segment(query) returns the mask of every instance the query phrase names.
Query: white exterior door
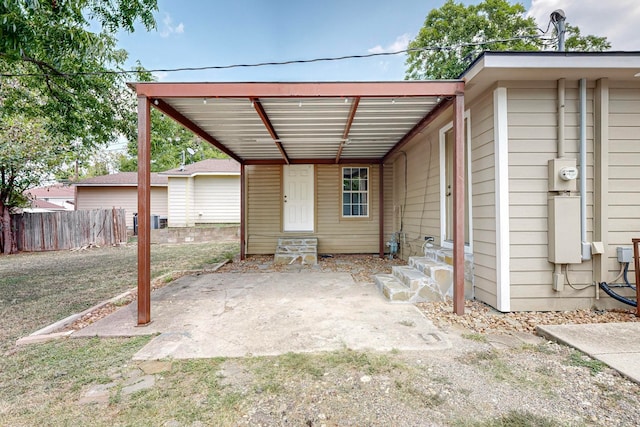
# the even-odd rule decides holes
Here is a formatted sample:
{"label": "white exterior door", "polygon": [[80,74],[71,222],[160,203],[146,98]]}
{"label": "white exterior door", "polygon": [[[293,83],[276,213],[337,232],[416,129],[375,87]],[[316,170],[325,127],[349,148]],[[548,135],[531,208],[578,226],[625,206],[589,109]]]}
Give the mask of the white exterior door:
{"label": "white exterior door", "polygon": [[[453,171],[454,158],[453,153],[454,143],[453,124],[451,122],[440,130],[440,142],[441,216],[441,245],[450,249],[453,245],[453,182],[454,178]],[[464,187],[465,191],[464,199],[465,207],[464,225],[465,243],[465,251],[471,252],[472,233],[471,220],[471,184],[472,186],[470,171],[471,167],[470,150],[470,127],[469,112],[465,112],[464,132],[464,177],[465,183]]]}
{"label": "white exterior door", "polygon": [[314,165],[285,165],[283,168],[283,183],[284,187],[283,200],[283,211],[284,231],[314,231]]}

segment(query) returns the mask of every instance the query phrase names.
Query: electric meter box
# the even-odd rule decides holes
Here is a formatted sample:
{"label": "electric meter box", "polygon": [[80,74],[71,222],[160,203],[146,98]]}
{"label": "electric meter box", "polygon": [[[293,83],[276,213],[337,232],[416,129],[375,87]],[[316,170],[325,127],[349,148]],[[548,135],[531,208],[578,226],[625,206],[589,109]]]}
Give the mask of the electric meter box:
{"label": "electric meter box", "polygon": [[582,263],[580,224],[580,196],[551,196],[548,201],[548,222],[549,226],[548,231],[548,258],[550,262],[558,264],[577,264]]}
{"label": "electric meter box", "polygon": [[559,192],[567,192],[576,191],[577,187],[577,180],[578,172],[575,159],[565,158],[557,158],[549,160],[548,165],[548,191]]}

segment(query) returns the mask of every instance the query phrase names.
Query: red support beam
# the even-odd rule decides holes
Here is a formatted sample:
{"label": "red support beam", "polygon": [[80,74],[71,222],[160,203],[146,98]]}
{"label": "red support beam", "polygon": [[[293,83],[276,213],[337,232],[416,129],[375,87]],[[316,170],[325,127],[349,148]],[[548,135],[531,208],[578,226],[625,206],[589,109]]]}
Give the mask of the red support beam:
{"label": "red support beam", "polygon": [[[341,158],[338,164],[380,164],[381,160],[378,158]],[[332,165],[336,163],[334,158],[324,159],[304,158],[306,159],[290,159],[290,164],[328,164]],[[281,159],[255,159],[251,160],[249,159],[242,162],[247,165],[281,165],[285,164],[285,161]]]}
{"label": "red support beam", "polygon": [[425,128],[453,103],[451,100],[445,100],[439,104],[422,119],[389,150],[382,160],[383,163],[387,161],[391,156],[397,152],[413,138]]}
{"label": "red support beam", "polygon": [[254,97],[250,98],[255,109],[270,134],[282,156],[286,164],[290,164],[289,158],[270,120],[259,99]]}
{"label": "red support beam", "polygon": [[453,275],[454,285],[453,310],[455,314],[464,315],[464,246],[465,238],[464,234],[465,228],[465,196],[464,139],[464,93],[459,93],[454,97],[453,104],[454,116],[453,120],[454,138],[454,142],[453,189]]}
{"label": "red support beam", "polygon": [[151,278],[150,267],[150,188],[151,180],[150,176],[151,154],[150,134],[151,130],[150,121],[150,104],[149,99],[143,96],[138,96],[138,214],[137,218],[138,222],[138,294],[137,298],[138,310],[138,325],[146,325],[151,321],[150,312],[150,293],[151,289],[150,282]]}
{"label": "red support beam", "polygon": [[241,198],[240,201],[240,259],[243,260],[246,258],[246,176],[245,165],[241,162],[240,169]]}
{"label": "red support beam", "polygon": [[337,155],[336,154],[335,164],[339,163],[342,152],[348,138],[353,121],[360,101],[359,97],[353,98],[353,100],[345,128],[343,132],[342,138]]}
{"label": "red support beam", "polygon": [[640,252],[639,248],[640,240],[639,238],[633,238],[632,241],[634,249],[634,262],[635,274],[636,296],[636,316],[640,318]]}
{"label": "red support beam", "polygon": [[190,83],[154,82],[142,82],[130,84],[139,95],[144,95],[150,98],[190,97],[195,98],[227,98],[304,97],[312,98],[317,97],[384,97],[395,98],[407,96],[439,96],[448,97],[464,90],[464,81],[407,81],[385,82],[292,82],[286,83],[274,82],[233,83],[225,82]]}
{"label": "red support beam", "polygon": [[379,230],[379,254],[380,258],[384,258],[384,165],[380,163],[379,168]]}

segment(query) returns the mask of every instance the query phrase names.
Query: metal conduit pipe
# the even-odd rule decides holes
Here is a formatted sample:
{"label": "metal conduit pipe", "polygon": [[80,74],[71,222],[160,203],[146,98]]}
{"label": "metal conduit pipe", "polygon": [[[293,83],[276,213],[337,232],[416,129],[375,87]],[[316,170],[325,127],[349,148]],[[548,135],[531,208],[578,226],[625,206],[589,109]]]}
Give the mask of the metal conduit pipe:
{"label": "metal conduit pipe", "polygon": [[586,79],[582,78],[579,82],[580,94],[580,170],[579,174],[580,186],[580,207],[581,245],[582,260],[586,260],[591,259],[591,249],[590,245],[587,241],[587,202],[586,198],[587,166],[587,149],[586,132],[587,110],[586,100],[587,94]]}
{"label": "metal conduit pipe", "polygon": [[557,144],[557,157],[562,159],[565,155],[565,88],[565,80],[566,79],[562,78],[558,80],[557,88],[558,96],[558,118],[557,135],[558,139]]}

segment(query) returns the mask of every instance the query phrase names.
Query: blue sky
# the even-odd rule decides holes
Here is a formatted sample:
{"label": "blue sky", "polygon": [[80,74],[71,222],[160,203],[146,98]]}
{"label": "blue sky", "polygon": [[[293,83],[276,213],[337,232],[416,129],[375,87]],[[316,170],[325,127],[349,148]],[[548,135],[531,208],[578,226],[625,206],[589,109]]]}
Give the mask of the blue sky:
{"label": "blue sky", "polygon": [[[119,45],[130,53],[130,63],[139,59],[147,69],[194,67],[293,60],[363,54],[404,49],[408,41],[415,37],[429,11],[442,5],[445,0],[325,0],[321,1],[293,0],[159,0],[158,25],[157,31],[146,32],[142,28],[132,34],[118,34]],[[404,76],[404,55],[363,59],[255,68],[190,72],[155,73],[160,81],[268,81],[401,80]],[[557,8],[564,8],[570,23],[577,25],[586,33],[608,36],[618,50],[640,50],[636,27],[640,14],[640,3],[635,0],[530,0],[522,2],[531,14],[545,27],[550,13]]]}

